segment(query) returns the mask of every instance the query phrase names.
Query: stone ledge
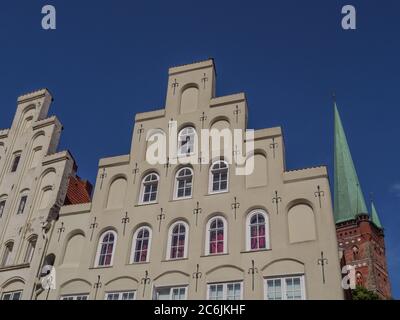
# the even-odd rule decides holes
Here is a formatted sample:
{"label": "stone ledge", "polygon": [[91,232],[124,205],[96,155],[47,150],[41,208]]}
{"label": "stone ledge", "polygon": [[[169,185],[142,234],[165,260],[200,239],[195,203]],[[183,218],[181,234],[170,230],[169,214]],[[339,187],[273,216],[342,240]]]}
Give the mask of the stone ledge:
{"label": "stone ledge", "polygon": [[283,172],[283,177],[284,183],[296,182],[297,181],[314,179],[321,178],[328,178],[328,174],[327,167],[325,166],[316,166],[318,167],[313,167],[294,170],[288,171]]}
{"label": "stone ledge", "polygon": [[105,158],[100,159],[99,164],[99,168],[116,166],[119,165],[124,165],[129,164],[130,160],[130,155],[120,155],[122,156],[118,156]]}
{"label": "stone ledge", "polygon": [[36,99],[41,98],[47,95],[52,96],[47,88],[42,88],[44,89],[41,89],[19,96],[17,100],[19,104],[22,103],[30,101]]}

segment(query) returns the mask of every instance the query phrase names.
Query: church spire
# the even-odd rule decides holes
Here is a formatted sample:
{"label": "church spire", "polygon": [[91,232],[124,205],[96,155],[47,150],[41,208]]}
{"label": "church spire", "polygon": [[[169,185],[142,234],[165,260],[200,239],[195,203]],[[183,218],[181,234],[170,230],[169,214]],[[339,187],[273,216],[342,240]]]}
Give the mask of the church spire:
{"label": "church spire", "polygon": [[348,144],[337,106],[335,101],[334,106],[334,132],[334,210],[336,222],[342,222],[348,220],[354,219],[357,215],[362,213],[366,214],[368,213],[365,201],[354,165]]}
{"label": "church spire", "polygon": [[382,229],[382,226],[377,212],[373,201],[371,201],[371,214],[370,218],[371,220],[378,228]]}

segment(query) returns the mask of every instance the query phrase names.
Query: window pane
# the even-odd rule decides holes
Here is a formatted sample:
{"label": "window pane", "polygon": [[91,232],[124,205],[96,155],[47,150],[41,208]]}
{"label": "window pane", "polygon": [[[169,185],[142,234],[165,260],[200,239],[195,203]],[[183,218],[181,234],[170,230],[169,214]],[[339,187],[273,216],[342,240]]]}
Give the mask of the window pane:
{"label": "window pane", "polygon": [[240,300],[241,298],[241,284],[239,283],[230,283],[232,284],[227,284],[227,300]]}
{"label": "window pane", "polygon": [[223,300],[223,285],[221,284],[214,284],[209,286],[209,299],[212,300]]}
{"label": "window pane", "polygon": [[275,279],[271,280],[268,280],[267,283],[267,294],[268,300],[282,300],[281,280],[279,279]]}
{"label": "window pane", "polygon": [[158,288],[157,291],[156,296],[157,300],[169,300],[170,296],[170,288]]}

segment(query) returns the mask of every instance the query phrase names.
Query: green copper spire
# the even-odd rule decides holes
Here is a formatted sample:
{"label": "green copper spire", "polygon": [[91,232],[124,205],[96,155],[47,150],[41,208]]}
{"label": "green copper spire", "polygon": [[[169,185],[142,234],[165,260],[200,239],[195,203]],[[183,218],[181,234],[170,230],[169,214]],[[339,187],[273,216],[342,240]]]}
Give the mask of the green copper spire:
{"label": "green copper spire", "polygon": [[371,202],[371,220],[378,228],[382,229],[382,226],[377,212],[374,204],[372,200]]}
{"label": "green copper spire", "polygon": [[335,126],[334,143],[334,212],[336,222],[340,222],[353,219],[359,214],[362,213],[366,214],[368,213],[365,201],[354,165],[344,130],[337,107],[335,102],[334,109]]}

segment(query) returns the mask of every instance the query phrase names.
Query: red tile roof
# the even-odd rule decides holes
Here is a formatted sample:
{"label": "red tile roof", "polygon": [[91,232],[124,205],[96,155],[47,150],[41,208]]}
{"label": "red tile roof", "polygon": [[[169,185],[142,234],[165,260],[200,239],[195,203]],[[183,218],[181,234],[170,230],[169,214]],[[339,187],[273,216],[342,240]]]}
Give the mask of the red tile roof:
{"label": "red tile roof", "polygon": [[92,186],[87,180],[82,180],[77,176],[70,176],[69,181],[69,183],[67,193],[64,203],[64,205],[69,205],[85,203],[91,202],[91,198]]}

